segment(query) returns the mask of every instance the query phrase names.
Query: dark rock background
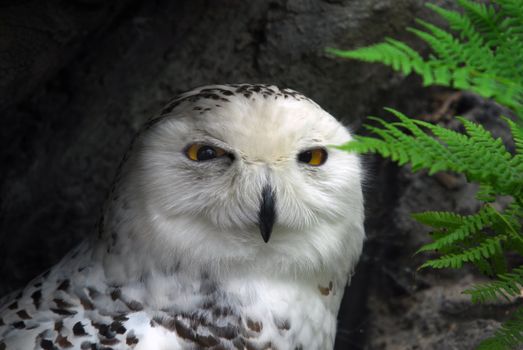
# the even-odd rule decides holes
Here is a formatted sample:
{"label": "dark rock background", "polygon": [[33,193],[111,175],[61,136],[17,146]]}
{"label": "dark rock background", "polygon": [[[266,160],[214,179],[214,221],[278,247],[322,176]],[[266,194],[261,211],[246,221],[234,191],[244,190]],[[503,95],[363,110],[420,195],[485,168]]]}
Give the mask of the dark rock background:
{"label": "dark rock background", "polygon": [[[143,122],[173,96],[198,85],[231,82],[263,82],[293,88],[306,94],[354,129],[358,129],[367,114],[384,115],[381,106],[391,106],[411,115],[434,115],[444,123],[453,111],[494,122],[500,109],[471,95],[454,96],[441,89],[421,89],[419,79],[395,74],[385,67],[330,58],[323,52],[326,46],[352,48],[375,42],[386,36],[401,38],[418,45],[404,30],[417,17],[435,20],[420,0],[230,0],[210,1],[130,0],[0,1],[0,295],[20,287],[37,274],[58,261],[69,249],[94,231],[101,207],[117,166],[132,136]],[[423,174],[412,174],[378,158],[366,157],[369,181],[366,185],[368,239],[360,265],[342,305],[336,349],[468,349],[489,334],[510,309],[508,305],[494,305],[482,308],[472,307],[460,291],[476,277],[472,272],[414,272],[424,258],[411,255],[427,237],[424,229],[409,220],[409,212],[425,209],[456,209],[467,213],[477,206],[470,198],[474,188],[455,175],[445,174],[430,178]],[[442,111],[442,106],[452,98],[451,111]],[[453,1],[432,1],[449,6]]]}

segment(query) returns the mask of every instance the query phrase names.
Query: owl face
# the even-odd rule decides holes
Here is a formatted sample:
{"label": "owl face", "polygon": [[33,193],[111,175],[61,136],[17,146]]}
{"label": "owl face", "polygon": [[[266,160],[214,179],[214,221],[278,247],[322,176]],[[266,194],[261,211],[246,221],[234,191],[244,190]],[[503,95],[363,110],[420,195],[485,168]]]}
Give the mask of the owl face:
{"label": "owl face", "polygon": [[303,241],[319,250],[328,241],[338,239],[329,236],[331,229],[352,218],[359,226],[362,220],[362,204],[359,161],[356,156],[333,148],[350,140],[350,134],[338,121],[310,100],[290,90],[280,90],[275,87],[265,87],[262,91],[238,92],[238,85],[202,88],[184,95],[174,102],[174,107],[152,123],[139,139],[135,170],[135,187],[151,220],[164,235],[163,240],[179,247],[185,246],[189,249],[202,248],[202,255],[220,246],[231,255],[265,249],[288,249],[288,245],[298,248]]}

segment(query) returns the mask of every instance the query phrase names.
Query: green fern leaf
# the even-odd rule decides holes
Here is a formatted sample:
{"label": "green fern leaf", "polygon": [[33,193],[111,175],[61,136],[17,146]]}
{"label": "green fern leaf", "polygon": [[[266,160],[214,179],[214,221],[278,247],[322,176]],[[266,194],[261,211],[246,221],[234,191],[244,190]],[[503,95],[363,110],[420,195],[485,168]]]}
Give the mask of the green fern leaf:
{"label": "green fern leaf", "polygon": [[[500,187],[507,187],[511,188],[513,182],[518,181],[521,176],[511,165],[512,155],[508,152],[500,139],[494,139],[490,133],[480,125],[469,121],[463,118],[457,118],[462,122],[470,137],[470,141],[476,145],[474,155],[480,156],[470,163],[471,168],[476,167],[478,175],[482,178],[489,178]],[[496,169],[495,173],[491,169]],[[483,153],[483,157],[479,155]],[[491,181],[483,181],[487,183]]]}
{"label": "green fern leaf", "polygon": [[[426,5],[448,22],[450,29],[446,30],[424,21],[417,21],[418,28],[407,29],[430,46],[432,54],[425,59],[405,43],[388,38],[382,43],[350,51],[328,49],[331,53],[343,57],[383,63],[404,74],[416,73],[421,76],[424,85],[441,85],[467,90],[492,99],[512,109],[520,119],[519,123],[506,119],[513,135],[515,150],[507,150],[501,139],[496,139],[480,125],[459,117],[466,132],[461,133],[419,120],[412,120],[399,112],[388,109],[397,119],[390,123],[373,117],[373,125],[366,128],[376,137],[357,137],[354,141],[338,148],[359,152],[374,152],[390,158],[401,165],[410,163],[413,171],[428,169],[430,174],[442,170],[463,173],[468,180],[480,184],[475,198],[486,204],[475,214],[466,216],[443,212],[429,212],[412,215],[416,220],[436,229],[430,234],[434,241],[420,248],[418,252],[437,251],[441,256],[424,263],[420,268],[459,268],[470,262],[486,275],[496,276],[495,280],[475,286],[465,292],[475,303],[518,296],[523,288],[523,265],[508,272],[506,252],[523,253],[523,66],[523,11],[523,2],[519,0],[493,0],[494,5],[468,0],[457,0],[464,12],[447,10],[432,4]],[[494,337],[480,344],[480,349],[507,349],[523,343],[523,308],[501,327]],[[501,196],[508,196],[513,200],[503,209],[497,209],[496,199]]]}
{"label": "green fern leaf", "polygon": [[479,44],[483,44],[483,40],[481,35],[475,29],[473,25],[471,20],[467,17],[456,11],[447,10],[443,8],[427,2],[426,6],[438,14],[443,18],[449,23],[451,29],[460,33],[461,38],[466,39],[470,41],[475,41]]}
{"label": "green fern leaf", "polygon": [[435,228],[442,228],[451,229],[456,228],[464,224],[464,217],[460,215],[453,212],[440,212],[428,211],[424,212],[411,214],[412,217],[419,222],[428,226],[431,226]]}
{"label": "green fern leaf", "polygon": [[502,29],[508,32],[512,35],[516,36],[521,40],[523,33],[523,7],[520,0],[495,0],[495,2],[499,4],[501,9],[501,17],[505,19],[505,25]]}
{"label": "green fern leaf", "polygon": [[483,303],[496,300],[500,298],[506,299],[510,301],[510,297],[515,297],[520,295],[523,288],[523,265],[513,269],[510,273],[500,274],[497,276],[497,280],[490,282],[479,284],[474,286],[470,289],[466,290],[462,293],[470,295],[473,303]]}
{"label": "green fern leaf", "polygon": [[[514,157],[508,152],[500,139],[494,139],[491,134],[480,125],[458,117],[465,127],[467,134],[463,134],[432,124],[423,121],[410,119],[401,113],[391,109],[386,109],[398,118],[400,122],[386,122],[379,118],[370,117],[378,126],[365,125],[367,129],[375,134],[379,138],[357,138],[355,142],[368,142],[368,146],[341,146],[340,148],[349,151],[374,151],[397,162],[401,165],[411,163],[413,171],[428,169],[430,174],[443,170],[450,170],[464,173],[469,180],[478,182],[482,185],[482,189],[499,194],[513,195],[523,191],[522,157]],[[519,149],[521,145],[520,139],[522,135],[516,134],[515,138]],[[488,194],[480,191],[479,196]]]}
{"label": "green fern leaf", "polygon": [[440,237],[433,242],[422,246],[416,253],[428,251],[437,251],[463,240],[472,234],[492,225],[494,219],[497,218],[491,206],[484,206],[479,212],[473,215],[462,216],[449,212],[436,212],[422,213],[414,216],[414,218],[423,223],[440,229],[444,227],[448,230],[447,234]]}
{"label": "green fern leaf", "polygon": [[427,128],[444,143],[445,143],[453,157],[453,161],[448,163],[451,170],[465,173],[468,179],[477,182],[491,185],[495,190],[508,195],[513,194],[515,189],[521,187],[522,178],[522,174],[513,167],[512,160],[512,156],[506,151],[505,147],[500,139],[494,139],[491,134],[480,125],[469,121],[462,118],[458,118],[464,125],[469,135],[461,134],[445,128],[422,121],[416,121],[414,122]]}
{"label": "green fern leaf", "polygon": [[483,202],[490,203],[494,202],[496,199],[497,194],[493,187],[489,184],[481,183],[477,192],[476,193],[476,199]]}
{"label": "green fern leaf", "polygon": [[523,173],[523,127],[517,124],[508,118],[503,118],[509,125],[515,145],[516,150],[515,151],[516,155],[514,157],[511,161],[511,165],[518,173]]}
{"label": "green fern leaf", "polygon": [[382,43],[349,51],[326,49],[331,53],[340,57],[356,59],[371,62],[380,62],[406,74],[414,71],[422,77],[424,86],[436,84],[469,90],[488,98],[492,98],[514,110],[523,119],[523,66],[512,62],[523,62],[523,21],[521,15],[521,4],[514,0],[499,0],[501,10],[497,11],[494,6],[475,3],[469,0],[460,0],[459,3],[465,10],[464,14],[454,11],[447,10],[431,4],[426,5],[449,22],[451,30],[458,31],[456,35],[424,21],[417,22],[423,29],[411,28],[407,29],[429,44],[434,53],[428,60],[424,60],[418,53],[404,43],[388,38]]}
{"label": "green fern leaf", "polygon": [[502,252],[501,241],[505,241],[508,237],[502,235],[485,239],[479,246],[465,250],[457,254],[450,254],[444,255],[436,259],[429,260],[421,265],[419,269],[423,269],[429,267],[437,269],[448,268],[458,269],[462,267],[464,263],[488,259],[495,254]]}
{"label": "green fern leaf", "polygon": [[523,343],[523,307],[519,307],[516,311],[513,312],[510,319],[502,324],[501,328],[495,332],[494,336],[484,341],[478,346],[478,350],[507,349],[513,349]]}
{"label": "green fern leaf", "polygon": [[487,40],[487,45],[494,45],[499,35],[499,23],[501,19],[499,15],[492,6],[480,3],[476,3],[469,0],[458,0],[459,5],[464,9],[465,13],[475,26],[477,31],[481,33]]}
{"label": "green fern leaf", "polygon": [[454,163],[455,157],[449,150],[436,140],[430,136],[418,126],[415,120],[409,118],[400,112],[390,108],[386,108],[384,109],[395,115],[401,122],[396,124],[400,126],[412,134],[411,139],[413,142],[405,151],[409,154],[413,172],[425,168],[429,169],[429,174],[432,174],[438,171],[451,169],[459,167]]}
{"label": "green fern leaf", "polygon": [[378,44],[350,51],[344,51],[331,48],[327,49],[327,52],[345,58],[357,59],[369,62],[380,62],[390,66],[396,70],[401,70],[407,72],[411,72],[411,62],[408,56],[402,51],[393,45],[387,42]]}

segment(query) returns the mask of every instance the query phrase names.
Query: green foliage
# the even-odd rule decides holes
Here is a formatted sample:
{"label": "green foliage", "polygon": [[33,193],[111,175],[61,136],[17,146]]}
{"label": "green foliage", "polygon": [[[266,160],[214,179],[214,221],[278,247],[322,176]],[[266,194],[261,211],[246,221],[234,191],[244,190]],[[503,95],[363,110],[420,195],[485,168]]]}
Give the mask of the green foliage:
{"label": "green foliage", "polygon": [[[511,108],[519,118],[519,122],[504,118],[510,129],[515,146],[513,150],[508,150],[501,139],[496,139],[482,126],[463,118],[458,118],[465,132],[459,132],[419,120],[412,119],[393,109],[386,109],[396,117],[390,122],[374,117],[369,118],[373,124],[365,126],[372,136],[356,136],[355,140],[338,147],[349,152],[376,153],[389,158],[401,165],[409,164],[413,171],[428,170],[429,175],[443,170],[463,174],[468,181],[480,184],[475,197],[482,203],[478,212],[470,215],[461,215],[450,212],[428,212],[413,214],[414,219],[432,228],[432,242],[421,247],[417,253],[432,252],[433,256],[419,268],[461,268],[465,264],[472,264],[492,280],[473,286],[464,292],[476,303],[491,302],[500,299],[512,301],[523,292],[523,265],[512,268],[507,260],[508,254],[523,257],[523,63],[523,2],[519,0],[495,0],[495,4],[482,4],[467,0],[457,0],[463,12],[447,10],[431,4],[426,5],[448,22],[450,30],[446,30],[424,21],[417,21],[421,29],[411,28],[407,29],[430,46],[432,52],[426,59],[406,44],[390,38],[381,43],[349,51],[328,48],[329,53],[341,57],[385,64],[405,74],[415,73],[421,76],[425,85],[440,85],[469,90]],[[508,349],[523,344],[523,307],[519,307],[493,336],[480,344],[479,349]],[[502,208],[494,202],[500,196],[508,197],[510,203]]]}
{"label": "green foliage", "polygon": [[[365,126],[377,136],[356,136],[354,141],[339,147],[345,151],[362,153],[373,152],[388,157],[402,165],[409,163],[414,171],[428,169],[429,173],[440,171],[452,171],[464,174],[468,180],[480,183],[482,189],[477,197],[485,203],[476,214],[464,216],[449,212],[426,212],[412,215],[416,220],[435,229],[432,234],[434,241],[421,247],[417,252],[435,251],[444,254],[436,259],[429,260],[420,267],[445,268],[460,268],[466,263],[474,263],[484,272],[490,275],[505,272],[504,254],[511,250],[523,254],[523,238],[518,218],[523,216],[523,172],[517,171],[521,164],[522,148],[518,146],[514,155],[507,150],[500,139],[496,139],[480,125],[459,117],[465,128],[464,134],[422,121],[410,119],[398,111],[387,109],[397,117],[397,121],[388,122],[372,117],[380,126]],[[512,196],[512,204],[503,211],[498,211],[490,203],[499,195]],[[514,122],[510,125],[517,131],[522,131]]]}
{"label": "green foliage", "polygon": [[523,3],[518,0],[496,0],[499,10],[496,11],[494,5],[477,4],[469,0],[457,0],[458,4],[463,8],[463,13],[447,10],[431,4],[426,5],[448,22],[453,33],[421,20],[416,21],[422,29],[408,28],[409,31],[427,43],[433,51],[429,57],[424,58],[405,43],[389,38],[383,42],[371,46],[348,51],[331,48],[326,50],[336,56],[372,62],[380,62],[406,74],[414,72],[422,77],[424,85],[443,85],[471,91],[487,98],[491,98],[515,111],[518,115],[523,117],[523,65],[519,64],[523,61]]}
{"label": "green foliage", "polygon": [[510,273],[498,274],[497,276],[497,280],[473,286],[472,288],[464,291],[465,294],[470,294],[473,302],[476,303],[484,303],[489,301],[493,301],[500,298],[505,298],[508,302],[513,297],[519,296],[523,287],[523,265],[513,269]]}
{"label": "green foliage", "polygon": [[486,340],[479,345],[478,350],[501,350],[514,348],[523,343],[523,308],[519,308],[513,313],[511,318],[502,325],[500,329],[496,331],[495,336]]}
{"label": "green foliage", "polygon": [[[398,120],[389,122],[370,116],[378,125],[365,125],[376,136],[356,136],[354,141],[339,147],[343,150],[362,153],[373,152],[392,159],[401,165],[410,164],[413,171],[427,169],[430,174],[440,171],[450,171],[464,174],[468,181],[479,183],[480,189],[475,197],[484,203],[477,213],[470,215],[461,215],[451,212],[428,212],[412,214],[416,220],[435,229],[432,233],[433,242],[422,246],[417,252],[438,252],[440,256],[425,262],[420,268],[460,268],[467,263],[474,264],[480,271],[496,279],[489,283],[478,285],[466,291],[474,302],[484,302],[519,295],[523,286],[523,266],[507,271],[506,253],[514,252],[523,257],[523,239],[521,223],[523,216],[523,129],[511,120],[506,120],[512,132],[515,146],[514,153],[509,152],[500,139],[496,139],[482,126],[459,117],[466,133],[461,133],[419,120],[410,119],[398,111],[388,109]],[[523,330],[520,317],[505,324],[495,336],[480,347],[485,349],[510,348],[511,342],[521,338]],[[498,210],[492,203],[501,195],[510,197],[512,201],[504,210]]]}

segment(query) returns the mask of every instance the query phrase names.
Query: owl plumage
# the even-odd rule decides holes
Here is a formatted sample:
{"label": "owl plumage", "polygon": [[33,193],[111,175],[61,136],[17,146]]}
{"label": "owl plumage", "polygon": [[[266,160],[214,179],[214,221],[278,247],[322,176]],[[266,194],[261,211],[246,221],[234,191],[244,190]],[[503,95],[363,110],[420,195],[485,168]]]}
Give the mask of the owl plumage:
{"label": "owl plumage", "polygon": [[233,84],[200,87],[179,96],[145,124],[135,138],[119,169],[102,217],[99,234],[72,251],[58,264],[34,280],[22,291],[0,301],[0,349],[262,349],[331,349],[334,345],[336,318],[344,288],[360,255],[364,238],[360,163],[357,156],[331,147],[349,141],[352,137],[345,127],[311,100],[293,90],[267,85]]}

